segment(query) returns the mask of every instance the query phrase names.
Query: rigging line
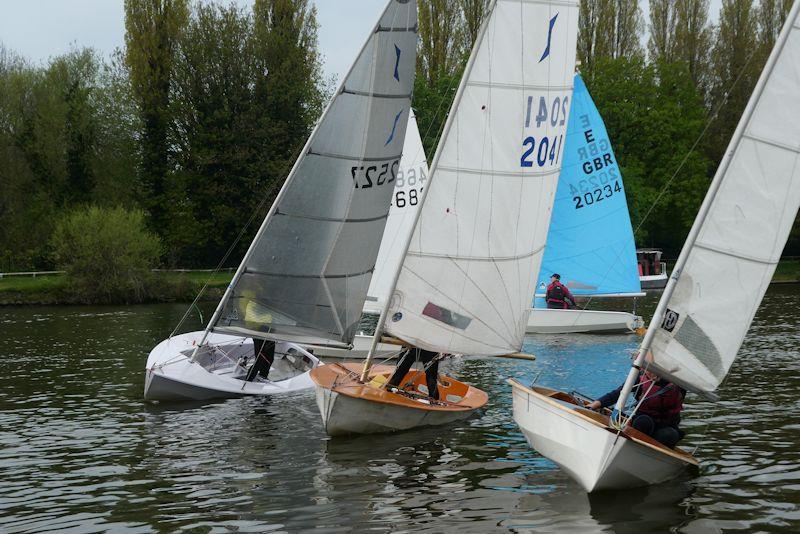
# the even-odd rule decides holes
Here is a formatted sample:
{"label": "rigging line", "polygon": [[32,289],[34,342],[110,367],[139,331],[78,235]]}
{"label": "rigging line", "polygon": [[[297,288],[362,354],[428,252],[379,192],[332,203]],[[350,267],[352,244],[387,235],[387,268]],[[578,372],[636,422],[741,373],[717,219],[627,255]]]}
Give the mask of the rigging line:
{"label": "rigging line", "polygon": [[[718,118],[720,112],[727,103],[731,92],[741,80],[755,55],[757,48],[754,47],[736,78],[724,93],[724,97],[713,112],[690,148],[685,154],[670,178],[662,188],[659,193],[634,230],[634,237],[632,238],[635,243],[635,235],[641,228],[648,219],[654,209],[660,202],[662,198],[666,193],[675,179],[686,163],[689,157],[695,150],[701,141],[705,136],[712,123]],[[594,299],[594,296],[590,296],[587,300],[586,305],[580,311],[585,311]],[[604,282],[610,271],[610,269],[606,271],[602,281]],[[620,260],[620,255],[618,252],[616,256],[616,261]],[[576,315],[580,316],[580,312]],[[578,317],[574,319],[577,321]]]}

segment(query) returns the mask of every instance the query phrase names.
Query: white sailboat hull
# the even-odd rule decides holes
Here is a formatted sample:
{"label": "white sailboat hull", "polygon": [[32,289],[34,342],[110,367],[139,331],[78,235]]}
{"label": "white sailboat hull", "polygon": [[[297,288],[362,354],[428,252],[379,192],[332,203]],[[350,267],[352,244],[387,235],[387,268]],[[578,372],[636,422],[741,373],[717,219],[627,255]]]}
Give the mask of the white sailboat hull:
{"label": "white sailboat hull", "polygon": [[642,318],[627,312],[611,311],[580,310],[576,309],[565,310],[557,309],[535,308],[531,310],[526,328],[526,333],[545,333],[549,334],[560,333],[633,333],[638,328],[644,326]]}
{"label": "white sailboat hull", "polygon": [[[331,358],[357,360],[361,360],[365,359],[369,351],[373,337],[364,335],[356,335],[353,340],[353,348],[349,350],[344,348],[331,347],[325,346],[306,346],[307,349],[313,351],[314,355],[325,358]],[[379,343],[376,347],[375,358],[378,362],[385,359],[389,359],[398,357],[403,348],[401,346],[383,343]]]}
{"label": "white sailboat hull", "polygon": [[640,283],[642,289],[662,289],[667,285],[668,278],[667,274],[663,273],[658,275],[652,275],[640,276]]}
{"label": "white sailboat hull", "polygon": [[368,401],[358,398],[347,396],[317,385],[316,390],[316,399],[326,433],[331,436],[383,433],[407,430],[418,427],[443,425],[469,417],[475,411],[433,411]]}
{"label": "white sailboat hull", "polygon": [[632,488],[660,483],[676,477],[688,467],[697,465],[696,461],[688,454],[643,442],[615,432],[591,417],[575,409],[575,405],[545,395],[524,386],[513,380],[509,380],[513,389],[513,412],[515,420],[531,446],[544,456],[552,460],[588,492],[603,490]]}
{"label": "white sailboat hull", "polygon": [[252,341],[241,337],[210,333],[207,341],[210,348],[191,361],[190,357],[194,347],[202,340],[203,332],[190,332],[163,341],[152,350],[147,360],[144,394],[146,400],[170,401],[193,400],[207,400],[254,395],[269,395],[287,393],[311,389],[314,385],[309,376],[309,371],[322,363],[318,359],[297,345],[290,343],[277,343],[275,361],[269,378],[278,377],[274,380],[245,381],[241,379],[246,373],[246,369],[238,368],[235,363],[240,355],[253,355]]}

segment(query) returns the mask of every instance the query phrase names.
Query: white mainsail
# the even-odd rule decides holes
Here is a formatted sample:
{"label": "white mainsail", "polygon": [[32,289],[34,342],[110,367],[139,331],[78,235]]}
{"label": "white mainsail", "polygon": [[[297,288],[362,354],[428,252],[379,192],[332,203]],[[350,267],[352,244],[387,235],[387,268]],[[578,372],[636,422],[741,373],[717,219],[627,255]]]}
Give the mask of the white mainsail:
{"label": "white mainsail", "polygon": [[651,368],[660,375],[697,392],[713,393],[728,373],[775,270],[800,205],[800,56],[800,2],[795,2],[729,146],[682,252],[643,344],[645,350],[649,343],[654,359]]}
{"label": "white mainsail", "polygon": [[412,0],[391,0],[307,143],[265,220],[211,323],[214,331],[290,341],[306,341],[348,344],[353,339],[373,272],[398,172],[409,112],[415,71],[417,36],[416,2]]}
{"label": "white mainsail", "polygon": [[415,115],[412,110],[407,125],[403,153],[397,173],[391,207],[384,232],[364,310],[379,313],[390,293],[394,275],[403,257],[403,246],[413,228],[416,212],[421,205],[421,200],[429,170]]}
{"label": "white mainsail", "polygon": [[578,16],[578,1],[496,0],[487,16],[468,64],[435,157],[424,202],[385,319],[385,330],[419,347],[440,352],[495,355],[517,352],[521,346],[547,232],[561,161],[572,90]]}

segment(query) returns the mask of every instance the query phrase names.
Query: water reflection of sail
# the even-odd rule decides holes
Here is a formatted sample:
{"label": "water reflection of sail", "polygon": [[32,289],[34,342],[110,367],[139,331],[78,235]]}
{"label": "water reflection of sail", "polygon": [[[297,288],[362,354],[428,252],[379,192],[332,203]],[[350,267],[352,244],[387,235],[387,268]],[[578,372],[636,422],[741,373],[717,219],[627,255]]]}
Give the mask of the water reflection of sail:
{"label": "water reflection of sail", "polygon": [[635,244],[622,177],[603,121],[580,75],[576,73],[562,169],[560,175],[542,264],[538,274],[536,297],[526,330],[531,333],[630,332],[643,325],[640,317],[620,311],[549,310],[544,299],[551,275],[557,273],[573,295],[580,297],[631,297],[642,296],[638,272]]}

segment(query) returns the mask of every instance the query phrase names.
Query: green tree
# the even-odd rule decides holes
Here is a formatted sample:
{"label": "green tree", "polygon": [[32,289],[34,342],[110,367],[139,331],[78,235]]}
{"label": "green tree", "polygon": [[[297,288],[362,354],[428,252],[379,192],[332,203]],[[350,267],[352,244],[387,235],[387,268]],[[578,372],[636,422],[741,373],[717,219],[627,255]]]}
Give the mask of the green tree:
{"label": "green tree", "polygon": [[462,37],[463,41],[462,48],[465,54],[469,54],[475,43],[481,25],[488,9],[488,0],[459,0],[459,4],[463,19],[463,26]]}
{"label": "green tree", "polygon": [[171,106],[170,91],[176,47],[188,19],[188,0],[125,0],[125,59],[130,72],[132,92],[136,99],[141,119],[141,148],[142,158],[141,175],[143,202],[150,215],[151,227],[160,230],[167,222],[168,199],[165,194],[167,177],[170,167],[170,141],[168,137],[171,123]]}
{"label": "green tree", "polygon": [[120,208],[102,208],[94,206],[73,211],[59,220],[56,225],[51,242],[56,265],[67,271],[72,291],[83,303],[134,303],[144,301],[148,296],[148,284],[150,277],[150,269],[156,266],[161,252],[158,237],[145,230],[145,217],[143,211]]}
{"label": "green tree", "polygon": [[787,17],[794,0],[760,0],[757,12],[758,36],[759,43],[765,61],[771,51]]}
{"label": "green tree", "polygon": [[716,36],[716,42],[712,52],[712,80],[710,90],[710,98],[712,109],[720,111],[712,126],[710,149],[709,154],[714,162],[720,161],[732,134],[751,95],[762,66],[758,52],[756,14],[751,0],[723,0]]}
{"label": "green tree", "polygon": [[417,78],[423,78],[431,88],[437,85],[439,77],[447,77],[460,70],[464,61],[462,44],[463,18],[459,5],[459,0],[419,0],[418,5],[419,35],[420,39],[417,62]]}
{"label": "green tree", "polygon": [[[593,78],[588,86],[607,128],[624,180],[633,225],[637,230],[637,244],[662,247],[670,254],[676,254],[682,244],[707,188],[711,163],[700,148],[690,150],[707,122],[707,112],[685,64],[679,63],[657,65],[645,63],[641,57],[599,60]],[[619,84],[620,79],[626,80],[626,84]]]}
{"label": "green tree", "polygon": [[676,50],[677,46],[676,37],[677,11],[677,3],[673,0],[649,0],[649,31],[648,50],[650,59],[661,62],[673,62],[676,58]]}
{"label": "green tree", "polygon": [[637,0],[582,0],[580,7],[578,43],[577,55],[581,70],[586,76],[591,77],[597,61],[607,58],[629,58],[642,56],[641,35],[645,26]]}
{"label": "green tree", "polygon": [[675,40],[674,60],[686,62],[693,81],[704,98],[708,91],[709,61],[709,51],[711,47],[712,31],[708,21],[709,0],[675,0],[676,19],[675,24]]}

